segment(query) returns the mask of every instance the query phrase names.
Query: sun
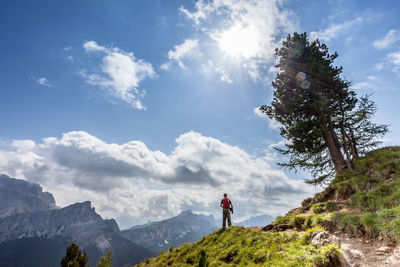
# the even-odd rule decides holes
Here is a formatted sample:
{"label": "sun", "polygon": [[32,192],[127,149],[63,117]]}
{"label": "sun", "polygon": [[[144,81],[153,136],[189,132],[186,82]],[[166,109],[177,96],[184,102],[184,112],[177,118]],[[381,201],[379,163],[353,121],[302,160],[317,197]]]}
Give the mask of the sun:
{"label": "sun", "polygon": [[227,30],[221,33],[217,34],[216,39],[220,49],[226,53],[231,56],[238,57],[243,57],[247,59],[256,55],[259,48],[259,35],[257,30],[255,26],[249,25],[245,27],[237,24]]}

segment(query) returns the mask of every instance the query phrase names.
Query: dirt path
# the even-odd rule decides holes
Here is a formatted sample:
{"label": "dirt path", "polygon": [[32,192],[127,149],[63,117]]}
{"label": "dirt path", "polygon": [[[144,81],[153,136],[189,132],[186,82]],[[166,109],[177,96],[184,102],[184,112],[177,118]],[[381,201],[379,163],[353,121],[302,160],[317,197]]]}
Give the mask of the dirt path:
{"label": "dirt path", "polygon": [[355,238],[344,235],[339,233],[331,234],[337,237],[340,242],[340,246],[344,252],[346,260],[350,267],[400,267],[400,247],[396,248],[394,244],[388,243],[382,240],[373,240],[361,238]]}

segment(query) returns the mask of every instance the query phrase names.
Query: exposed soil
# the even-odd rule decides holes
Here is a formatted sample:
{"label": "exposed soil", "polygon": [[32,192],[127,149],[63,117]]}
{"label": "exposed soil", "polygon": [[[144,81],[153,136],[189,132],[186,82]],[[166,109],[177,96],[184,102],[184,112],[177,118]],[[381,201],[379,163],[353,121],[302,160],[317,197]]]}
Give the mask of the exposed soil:
{"label": "exposed soil", "polygon": [[371,239],[351,237],[338,232],[331,234],[339,239],[340,245],[345,254],[345,258],[349,266],[354,267],[360,267],[358,266],[367,267],[379,267],[383,266],[392,267],[400,267],[400,247],[396,247],[396,245],[392,242],[380,239],[371,240]]}

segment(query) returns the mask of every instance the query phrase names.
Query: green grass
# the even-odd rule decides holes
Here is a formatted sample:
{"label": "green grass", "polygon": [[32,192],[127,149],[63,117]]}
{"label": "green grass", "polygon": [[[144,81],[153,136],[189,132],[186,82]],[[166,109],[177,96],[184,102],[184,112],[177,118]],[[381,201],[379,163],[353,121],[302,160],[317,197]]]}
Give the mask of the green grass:
{"label": "green grass", "polygon": [[[388,147],[370,152],[364,157],[355,160],[355,170],[347,171],[341,175],[336,176],[331,185],[336,189],[335,198],[347,200],[351,211],[333,212],[330,222],[330,225],[353,235],[363,235],[373,238],[381,236],[400,243],[400,147]],[[315,203],[312,208],[317,205],[322,205],[322,203]]]}
{"label": "green grass", "polygon": [[201,241],[186,244],[179,248],[174,249],[167,253],[162,253],[156,258],[149,259],[144,263],[137,264],[138,267],[147,266],[208,266],[230,266],[234,265],[241,266],[324,266],[329,262],[329,257],[341,258],[341,253],[339,249],[336,245],[330,244],[317,249],[311,245],[309,236],[316,228],[312,229],[307,232],[290,234],[282,233],[275,233],[255,231],[241,227],[231,227],[226,230],[219,230],[205,237]]}
{"label": "green grass", "polygon": [[139,267],[146,266],[233,266],[313,266],[317,267],[328,266],[337,266],[341,256],[340,251],[336,245],[332,244],[317,248],[310,245],[310,233],[320,228],[340,230],[349,234],[374,238],[381,236],[400,244],[400,147],[389,147],[370,152],[365,156],[355,160],[353,169],[336,176],[329,186],[335,191],[320,203],[312,203],[322,198],[310,199],[300,208],[285,216],[276,218],[272,225],[276,227],[285,226],[281,229],[291,229],[299,231],[291,234],[285,233],[263,232],[254,231],[241,227],[232,227],[224,231],[219,230],[205,237],[199,242],[187,244],[178,248],[171,248],[168,253],[162,252],[158,257],[149,259],[144,263],[138,264]]}
{"label": "green grass", "polygon": [[[316,203],[303,207],[303,210],[308,209],[313,213],[307,215],[301,210],[294,215],[288,215],[284,217],[278,217],[273,223],[274,225],[285,224],[292,229],[300,229],[304,230],[316,226],[322,226],[330,229],[334,228],[353,235],[360,235],[375,238],[379,236],[390,239],[400,244],[400,147],[388,147],[370,152],[364,157],[359,158],[355,160],[355,168],[352,170],[347,170],[342,175],[337,175],[330,185],[335,190],[332,199]],[[347,206],[347,210],[341,210],[343,206]]]}

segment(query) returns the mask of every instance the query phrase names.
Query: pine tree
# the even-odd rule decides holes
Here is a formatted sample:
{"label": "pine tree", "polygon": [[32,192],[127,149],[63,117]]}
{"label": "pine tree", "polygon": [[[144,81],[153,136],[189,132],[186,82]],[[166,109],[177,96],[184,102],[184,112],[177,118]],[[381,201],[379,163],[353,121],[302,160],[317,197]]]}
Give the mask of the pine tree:
{"label": "pine tree", "polygon": [[278,62],[276,66],[280,71],[276,76],[272,84],[274,88],[274,97],[270,106],[263,105],[259,110],[281,123],[281,135],[290,142],[283,148],[276,148],[280,152],[290,158],[288,162],[278,164],[295,169],[300,168],[308,170],[317,178],[307,181],[312,184],[326,183],[334,174],[341,174],[344,170],[353,168],[353,159],[363,154],[369,149],[379,144],[374,138],[387,133],[387,126],[372,124],[371,119],[376,110],[375,105],[369,100],[368,96],[358,99],[355,92],[350,89],[351,83],[340,77],[343,69],[333,65],[334,60],[338,57],[337,53],[330,54],[327,45],[319,43],[319,40],[309,41],[306,33],[301,34],[295,33],[289,36],[276,51]]}
{"label": "pine tree", "polygon": [[78,246],[74,243],[71,244],[71,245],[66,248],[66,253],[65,257],[62,258],[61,263],[61,267],[87,267],[88,258],[85,251],[83,255],[82,254]]}
{"label": "pine tree", "polygon": [[110,250],[106,256],[104,255],[102,255],[102,256],[97,264],[97,267],[112,267],[112,251]]}

